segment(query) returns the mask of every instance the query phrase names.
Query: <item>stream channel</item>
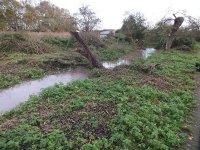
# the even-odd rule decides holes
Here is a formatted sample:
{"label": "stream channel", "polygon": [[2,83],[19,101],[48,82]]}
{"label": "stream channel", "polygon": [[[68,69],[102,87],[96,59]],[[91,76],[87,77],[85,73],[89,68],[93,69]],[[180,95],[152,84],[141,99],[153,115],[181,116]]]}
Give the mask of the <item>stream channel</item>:
{"label": "stream channel", "polygon": [[[66,85],[73,81],[78,80],[83,80],[88,78],[88,75],[86,71],[82,68],[77,68],[75,69],[70,69],[66,72],[58,74],[50,75],[44,77],[40,79],[31,81],[24,82],[7,89],[1,90],[0,91],[0,114],[2,114],[14,108],[20,104],[28,100],[31,95],[38,95],[41,91],[42,89],[47,88],[56,84],[57,84],[61,83]],[[155,48],[148,48],[144,50],[139,50],[135,51],[128,55],[123,57],[117,61],[113,62],[103,62],[103,66],[108,69],[112,69],[117,66],[121,65],[128,64],[131,59],[145,59],[157,50],[153,49]]]}
{"label": "stream channel", "polygon": [[[70,69],[66,72],[52,75],[49,75],[37,80],[35,80],[24,82],[7,89],[0,90],[0,114],[2,114],[16,107],[22,103],[28,100],[31,95],[38,95],[41,91],[42,89],[61,83],[66,85],[73,81],[78,80],[83,80],[88,78],[88,73],[82,68],[77,68],[75,69]],[[194,78],[196,80],[197,86],[196,90],[195,91],[195,97],[197,101],[197,106],[193,112],[194,120],[190,123],[193,127],[192,139],[187,141],[184,147],[184,149],[189,150],[200,150],[199,130],[200,126],[200,73],[197,73]],[[107,62],[103,62],[103,66],[108,69],[112,69],[116,67],[117,66],[124,65],[128,65],[130,62],[130,60],[137,59],[146,59],[153,53],[157,51],[153,48],[148,48],[144,50],[138,50],[131,53],[125,56],[124,56],[117,61]]]}

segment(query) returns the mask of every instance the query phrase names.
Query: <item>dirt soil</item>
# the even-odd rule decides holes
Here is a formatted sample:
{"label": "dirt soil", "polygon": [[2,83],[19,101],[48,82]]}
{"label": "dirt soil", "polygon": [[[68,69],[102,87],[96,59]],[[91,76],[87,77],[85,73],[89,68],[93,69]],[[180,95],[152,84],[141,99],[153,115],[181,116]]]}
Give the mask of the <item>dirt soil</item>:
{"label": "dirt soil", "polygon": [[188,138],[188,140],[184,149],[187,150],[200,150],[200,73],[196,73],[194,76],[194,78],[196,82],[195,96],[196,102],[196,107],[193,112],[193,119],[190,123],[192,126],[192,133]]}

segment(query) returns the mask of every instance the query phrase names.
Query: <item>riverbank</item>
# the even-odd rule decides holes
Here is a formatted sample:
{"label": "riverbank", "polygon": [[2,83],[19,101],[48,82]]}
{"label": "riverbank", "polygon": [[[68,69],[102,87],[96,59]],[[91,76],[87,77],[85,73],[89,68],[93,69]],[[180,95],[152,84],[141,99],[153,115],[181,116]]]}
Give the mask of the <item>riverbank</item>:
{"label": "riverbank", "polygon": [[[50,74],[53,74],[66,71],[71,67],[74,68],[82,66],[89,68],[88,61],[80,53],[76,52],[76,48],[74,42],[71,42],[71,47],[69,47],[70,39],[66,38],[52,37],[40,38],[42,37],[29,37],[27,42],[25,34],[16,33],[14,34],[9,33],[2,36],[0,36],[0,45],[4,47],[0,54],[0,89],[4,89],[20,83],[26,81],[34,79],[38,79]],[[97,48],[91,47],[95,55],[100,61],[111,60],[116,60],[125,55],[131,51],[134,51],[132,47],[126,43],[117,43],[116,41],[112,41],[112,43],[108,43],[112,46],[105,48]],[[24,42],[26,44],[33,40],[37,40],[30,46],[30,51],[25,51],[19,50],[15,48],[15,45],[22,45],[22,49],[28,49],[29,47],[23,46]],[[40,52],[31,51],[32,49],[35,50],[35,48],[41,40],[40,46],[43,45],[45,50]]]}
{"label": "riverbank", "polygon": [[[38,79],[27,81],[25,81],[10,88],[5,89],[0,91],[0,114],[15,108],[15,107],[24,102],[28,100],[29,96],[34,95],[38,95],[41,90],[45,88],[47,88],[56,84],[62,83],[62,84],[66,85],[76,80],[86,79],[88,76],[89,69],[84,67],[80,67],[72,68],[68,68],[68,71],[65,67],[66,70],[55,74],[47,75],[45,77]],[[132,52],[125,56],[124,56],[117,61],[113,61],[105,62],[103,63],[103,67],[107,69],[112,69],[117,66],[130,64],[130,61],[136,59],[140,59],[144,60],[145,59],[152,54],[155,53],[156,50],[152,48],[148,48],[145,50],[139,50]]]}
{"label": "riverbank", "polygon": [[[18,149],[22,148],[43,149],[52,149],[56,148],[65,149],[79,148],[86,149],[130,149],[134,147],[135,150],[157,149],[162,150],[180,148],[189,136],[191,127],[186,121],[192,117],[192,111],[195,106],[195,99],[193,93],[195,86],[193,75],[195,71],[195,64],[199,59],[196,53],[186,53],[178,51],[170,52],[159,52],[144,61],[140,60],[134,62],[128,66],[123,66],[117,67],[112,70],[104,69],[92,69],[90,74],[90,79],[82,81],[77,81],[67,86],[61,85],[57,85],[44,90],[39,96],[32,96],[28,102],[21,106],[7,113],[0,117],[0,149]],[[148,66],[152,64],[160,64],[159,68],[151,72],[145,72],[136,66]]]}
{"label": "riverbank", "polygon": [[64,71],[68,69],[69,67],[82,66],[87,66],[87,60],[77,53],[72,50],[65,51],[63,50],[58,50],[54,52],[45,53],[41,54],[27,54],[19,52],[15,53],[8,53],[8,52],[1,54],[0,67],[0,89],[3,89],[12,86],[21,82],[33,79],[37,79],[45,76],[46,75]]}

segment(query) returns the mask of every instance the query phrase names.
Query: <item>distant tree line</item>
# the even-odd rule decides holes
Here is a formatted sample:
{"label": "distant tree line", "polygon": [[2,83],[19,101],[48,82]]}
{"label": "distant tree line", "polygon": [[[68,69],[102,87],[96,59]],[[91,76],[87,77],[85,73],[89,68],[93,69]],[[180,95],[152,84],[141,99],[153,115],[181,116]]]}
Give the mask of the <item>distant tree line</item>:
{"label": "distant tree line", "polygon": [[[148,45],[157,48],[164,48],[167,40],[172,28],[175,18],[170,18],[164,17],[153,26],[149,26],[145,19],[144,15],[139,12],[135,12],[137,13],[128,13],[125,18],[124,18],[122,27],[117,32],[124,35],[125,39],[124,40],[130,43],[134,43],[140,47],[142,48]],[[177,47],[186,46],[193,49],[194,41],[196,41],[200,42],[200,18],[195,18],[184,13],[177,14],[185,18],[185,25],[180,27],[176,34],[174,41],[173,39],[172,47]]]}
{"label": "distant tree line", "polygon": [[21,31],[19,30],[44,32],[48,31],[55,32],[65,31],[69,31],[72,29],[78,29],[82,31],[91,31],[97,28],[99,25],[101,21],[96,15],[89,7],[88,5],[80,7],[77,13],[70,15],[70,12],[66,9],[60,8],[51,3],[47,1],[41,1],[37,4],[33,4],[31,0],[23,0],[19,1],[15,0],[0,0],[0,31]]}
{"label": "distant tree line", "polygon": [[36,5],[34,5],[29,1],[20,1],[20,2],[16,0],[1,0],[0,3],[0,30],[13,31],[18,31],[22,30],[31,31],[69,31],[73,24],[73,22],[69,12],[67,9],[60,8],[46,1],[42,1]]}

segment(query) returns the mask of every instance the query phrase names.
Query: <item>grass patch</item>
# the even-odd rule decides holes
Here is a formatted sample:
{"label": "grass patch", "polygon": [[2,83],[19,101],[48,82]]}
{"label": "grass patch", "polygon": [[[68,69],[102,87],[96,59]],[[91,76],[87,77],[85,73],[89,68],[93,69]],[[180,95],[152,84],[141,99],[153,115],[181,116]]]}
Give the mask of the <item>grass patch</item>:
{"label": "grass patch", "polygon": [[44,40],[43,41],[49,44],[58,46],[63,48],[66,49],[74,47],[75,41],[75,39],[71,37],[69,38],[70,37],[65,38],[57,37],[46,37],[42,39]]}
{"label": "grass patch", "polygon": [[94,53],[100,61],[115,61],[119,59],[123,56],[126,55],[132,51],[135,51],[133,50],[138,49],[133,45],[128,44],[130,43],[120,42],[118,40],[111,38],[105,38],[107,39],[103,39],[103,42],[106,46],[106,48],[92,48],[94,52]]}
{"label": "grass patch", "polygon": [[97,48],[99,49],[94,49],[94,53],[97,55],[98,59],[100,59],[102,61],[110,61],[117,60],[124,55],[128,53],[126,51],[113,48]]}
{"label": "grass patch", "polygon": [[[77,81],[67,86],[62,85],[57,85],[44,90],[39,96],[33,96],[24,104],[0,117],[0,149],[77,149],[126,149],[145,150],[164,150],[181,148],[187,136],[185,129],[185,122],[188,118],[195,104],[193,93],[195,85],[192,76],[195,71],[194,63],[200,59],[195,54],[174,51],[170,52],[160,52],[150,57],[144,62],[146,65],[154,63],[161,63],[161,68],[150,74],[147,74],[134,69],[132,65],[118,67],[112,70],[100,69],[96,69],[92,71],[93,76],[91,80]],[[158,81],[167,84],[166,88],[160,88],[160,84],[153,84]],[[145,80],[145,84],[141,84],[140,80],[147,77],[152,79]],[[15,119],[18,121],[11,121]]]}
{"label": "grass patch", "polygon": [[10,85],[14,85],[18,83],[20,82],[18,81],[20,81],[18,77],[16,77],[9,75],[0,75],[0,89],[6,88],[10,86]]}

